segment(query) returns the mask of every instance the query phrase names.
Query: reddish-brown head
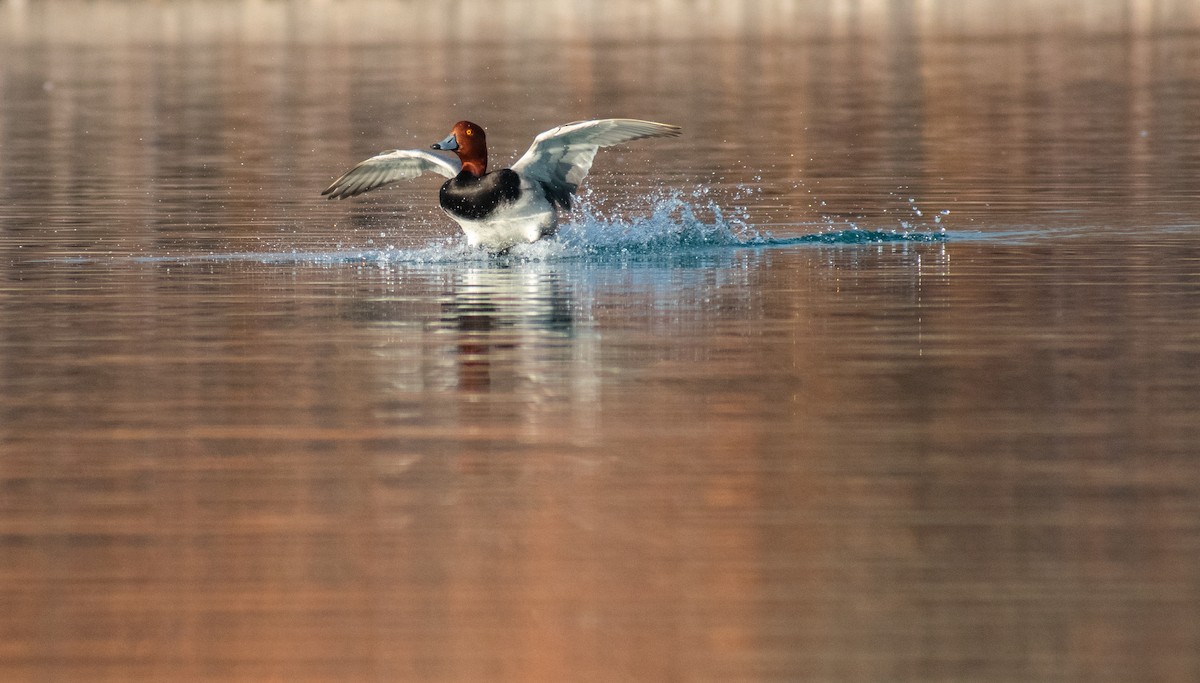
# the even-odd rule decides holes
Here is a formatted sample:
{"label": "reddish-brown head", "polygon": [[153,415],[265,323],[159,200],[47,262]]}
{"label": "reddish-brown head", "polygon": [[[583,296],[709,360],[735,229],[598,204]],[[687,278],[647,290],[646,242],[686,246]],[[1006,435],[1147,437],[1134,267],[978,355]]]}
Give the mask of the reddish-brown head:
{"label": "reddish-brown head", "polygon": [[478,177],[484,175],[487,165],[487,157],[486,136],[482,127],[469,121],[459,121],[453,128],[451,133],[447,137],[431,146],[433,149],[453,151],[457,154],[462,164],[463,170],[469,172]]}

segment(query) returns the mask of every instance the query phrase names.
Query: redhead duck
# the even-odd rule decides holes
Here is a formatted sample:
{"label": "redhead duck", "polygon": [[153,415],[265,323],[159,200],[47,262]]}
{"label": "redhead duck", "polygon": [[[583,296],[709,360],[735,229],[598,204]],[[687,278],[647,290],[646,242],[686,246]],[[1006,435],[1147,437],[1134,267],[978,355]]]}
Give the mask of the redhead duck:
{"label": "redhead duck", "polygon": [[532,145],[512,167],[488,172],[486,137],[483,127],[468,121],[459,121],[448,136],[431,146],[433,150],[454,151],[458,159],[450,159],[422,150],[393,150],[365,159],[321,192],[331,200],[355,196],[400,180],[416,177],[429,170],[449,178],[439,192],[440,207],[463,229],[469,243],[499,252],[523,242],[533,242],[556,231],[559,210],[570,210],[571,196],[590,169],[598,149],[638,139],[680,135],[679,126],[632,119],[602,119],[564,124],[537,135]]}

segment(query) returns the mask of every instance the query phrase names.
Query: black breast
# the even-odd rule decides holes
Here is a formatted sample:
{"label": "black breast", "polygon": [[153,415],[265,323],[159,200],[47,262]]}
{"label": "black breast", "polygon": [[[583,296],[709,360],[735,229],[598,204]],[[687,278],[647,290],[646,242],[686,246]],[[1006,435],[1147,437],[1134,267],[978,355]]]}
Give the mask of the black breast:
{"label": "black breast", "polygon": [[503,169],[477,177],[465,171],[444,183],[440,191],[440,203],[441,207],[456,216],[469,219],[481,219],[486,217],[503,202],[516,200],[520,195],[520,177],[510,169]]}

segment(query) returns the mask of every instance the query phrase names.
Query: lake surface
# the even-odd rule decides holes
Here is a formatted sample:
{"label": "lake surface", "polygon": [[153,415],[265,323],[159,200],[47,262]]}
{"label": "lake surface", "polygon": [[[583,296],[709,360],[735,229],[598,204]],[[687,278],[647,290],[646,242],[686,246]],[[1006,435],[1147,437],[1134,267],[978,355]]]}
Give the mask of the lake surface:
{"label": "lake surface", "polygon": [[[921,3],[463,2],[9,2],[0,4],[0,673],[2,681],[1194,681],[1200,678],[1200,16],[1188,2]],[[683,125],[685,136],[602,150],[560,237],[498,258],[472,251],[435,204],[440,177],[421,178],[339,203],[318,192],[357,161],[386,148],[428,147],[464,117],[486,126],[494,164],[511,162],[538,132],[569,120],[626,115]]]}

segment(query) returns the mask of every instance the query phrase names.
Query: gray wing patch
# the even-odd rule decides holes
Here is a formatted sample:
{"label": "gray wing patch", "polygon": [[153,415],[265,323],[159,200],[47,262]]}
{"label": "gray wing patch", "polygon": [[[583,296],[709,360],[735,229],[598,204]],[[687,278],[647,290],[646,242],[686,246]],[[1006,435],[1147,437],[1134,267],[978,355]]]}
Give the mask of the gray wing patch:
{"label": "gray wing patch", "polygon": [[571,209],[571,195],[578,189],[579,183],[570,179],[571,173],[576,167],[569,163],[560,160],[548,178],[538,180],[549,201],[557,207],[567,210]]}

